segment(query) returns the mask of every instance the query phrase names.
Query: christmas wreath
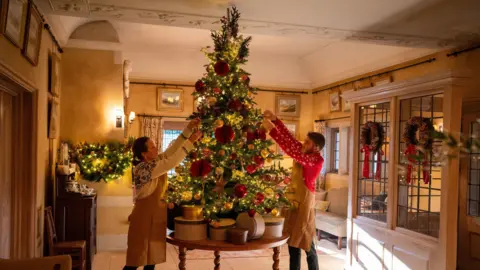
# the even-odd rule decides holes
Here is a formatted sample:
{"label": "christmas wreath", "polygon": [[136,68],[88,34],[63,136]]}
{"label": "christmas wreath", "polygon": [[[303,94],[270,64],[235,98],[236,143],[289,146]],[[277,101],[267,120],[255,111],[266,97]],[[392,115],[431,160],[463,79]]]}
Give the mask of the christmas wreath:
{"label": "christmas wreath", "polygon": [[[406,148],[403,154],[407,155],[408,161],[409,161],[407,169],[407,183],[410,183],[411,179],[412,165],[416,163],[416,160],[423,160],[422,164],[423,170],[423,180],[425,184],[428,184],[430,180],[430,175],[428,165],[428,158],[427,151],[432,149],[433,142],[433,138],[432,136],[434,129],[432,122],[428,118],[418,117],[411,117],[407,122],[403,135],[403,140],[406,144]],[[417,140],[417,131],[419,133],[419,137]],[[417,156],[417,150],[419,150],[419,154]]]}
{"label": "christmas wreath", "polygon": [[83,179],[94,182],[106,181],[106,182],[120,178],[125,174],[126,169],[130,167],[132,162],[132,155],[131,148],[133,139],[130,139],[126,144],[114,142],[103,144],[80,143],[75,145],[69,144],[69,150],[70,159],[78,164]]}
{"label": "christmas wreath", "polygon": [[376,122],[368,121],[362,126],[361,131],[361,151],[364,155],[363,178],[370,178],[370,168],[369,163],[370,157],[370,153],[377,154],[377,164],[376,168],[375,179],[380,180],[381,176],[381,156],[384,154],[382,150],[383,139],[384,139],[383,127],[380,123]]}

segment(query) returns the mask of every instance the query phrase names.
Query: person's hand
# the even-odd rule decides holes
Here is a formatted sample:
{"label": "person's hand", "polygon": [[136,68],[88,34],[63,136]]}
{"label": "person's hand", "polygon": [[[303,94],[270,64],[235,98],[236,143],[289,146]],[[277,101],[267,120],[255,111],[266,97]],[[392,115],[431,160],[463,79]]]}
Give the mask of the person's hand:
{"label": "person's hand", "polygon": [[264,111],[264,115],[263,113],[265,119],[272,121],[275,121],[277,118],[275,114],[269,110]]}
{"label": "person's hand", "polygon": [[200,125],[200,119],[198,118],[196,118],[192,120],[188,123],[187,127],[191,130],[194,130],[196,128]]}
{"label": "person's hand", "polygon": [[191,135],[189,139],[192,143],[196,142],[198,140],[202,137],[202,133],[201,131],[197,131]]}
{"label": "person's hand", "polygon": [[274,125],[270,120],[264,119],[262,124],[263,126],[268,132],[274,128]]}

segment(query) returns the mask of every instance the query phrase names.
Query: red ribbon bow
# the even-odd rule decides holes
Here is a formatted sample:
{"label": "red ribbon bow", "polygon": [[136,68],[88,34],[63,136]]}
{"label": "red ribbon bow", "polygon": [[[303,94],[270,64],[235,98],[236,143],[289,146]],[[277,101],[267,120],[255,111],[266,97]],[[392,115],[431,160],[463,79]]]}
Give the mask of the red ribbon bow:
{"label": "red ribbon bow", "polygon": [[362,147],[361,152],[364,153],[364,157],[363,172],[363,177],[365,178],[369,178],[370,176],[369,163],[370,155],[370,151],[371,151],[369,146],[367,145],[366,145]]}

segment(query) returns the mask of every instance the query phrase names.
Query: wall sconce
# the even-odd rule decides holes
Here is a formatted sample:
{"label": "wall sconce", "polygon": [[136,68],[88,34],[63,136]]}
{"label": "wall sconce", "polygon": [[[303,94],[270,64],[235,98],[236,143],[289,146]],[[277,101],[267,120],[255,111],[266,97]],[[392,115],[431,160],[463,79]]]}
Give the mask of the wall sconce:
{"label": "wall sconce", "polygon": [[115,128],[123,128],[123,116],[124,118],[123,111],[121,109],[117,109],[115,112]]}
{"label": "wall sconce", "polygon": [[132,124],[136,117],[135,112],[131,111],[129,114],[129,119],[128,117],[129,124]]}

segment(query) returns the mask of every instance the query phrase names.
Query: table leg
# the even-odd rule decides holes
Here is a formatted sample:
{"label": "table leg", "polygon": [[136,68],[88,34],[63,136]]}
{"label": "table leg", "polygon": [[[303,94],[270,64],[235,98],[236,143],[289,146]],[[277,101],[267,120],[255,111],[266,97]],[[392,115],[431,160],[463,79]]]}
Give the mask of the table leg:
{"label": "table leg", "polygon": [[181,246],[179,248],[179,270],[186,270],[186,248]]}
{"label": "table leg", "polygon": [[274,253],[273,258],[274,263],[273,264],[272,269],[275,270],[279,270],[279,261],[280,251],[280,247],[277,247],[273,248]]}
{"label": "table leg", "polygon": [[214,253],[215,257],[214,262],[215,266],[214,270],[220,270],[220,251],[216,250]]}

